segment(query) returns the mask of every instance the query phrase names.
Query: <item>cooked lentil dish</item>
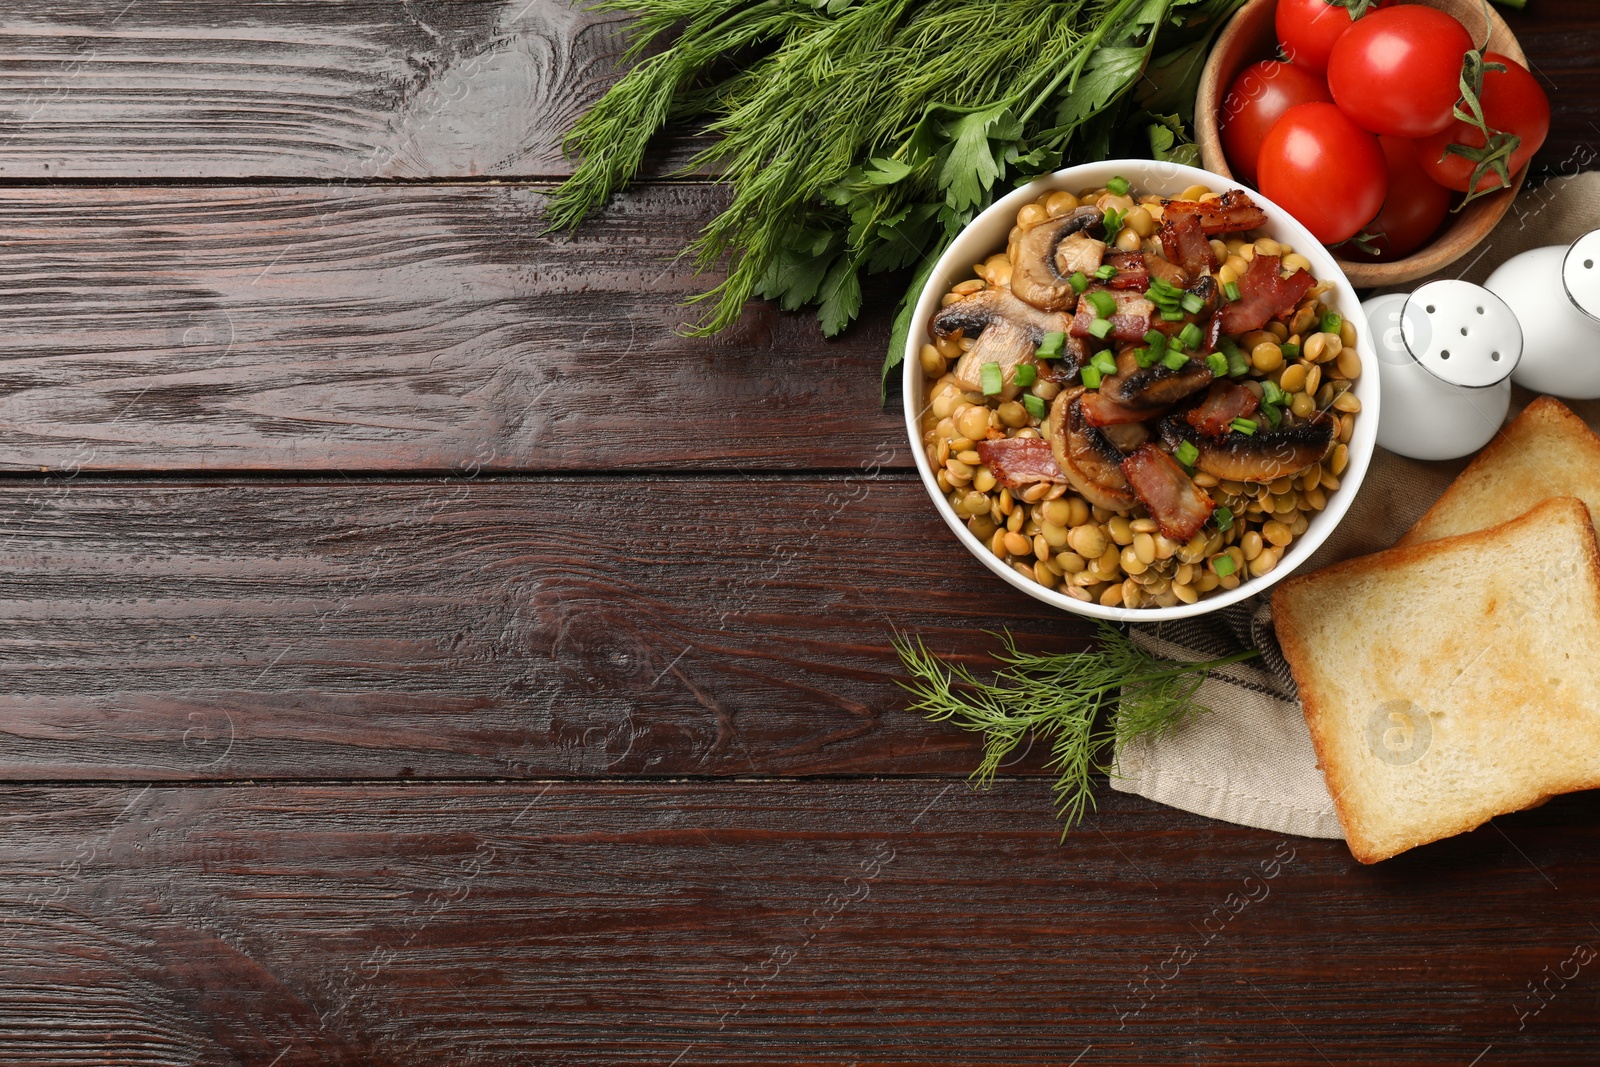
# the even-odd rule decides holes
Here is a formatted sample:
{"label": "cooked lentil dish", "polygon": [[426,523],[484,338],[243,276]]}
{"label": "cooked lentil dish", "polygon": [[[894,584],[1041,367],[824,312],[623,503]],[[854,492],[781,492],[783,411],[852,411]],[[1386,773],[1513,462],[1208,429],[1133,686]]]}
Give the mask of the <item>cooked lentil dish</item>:
{"label": "cooked lentil dish", "polygon": [[944,295],[919,356],[926,389],[922,439],[941,490],[960,519],[998,558],[1029,579],[1083,601],[1138,609],[1189,604],[1272,571],[1340,484],[1360,404],[1351,387],[1362,372],[1355,328],[1322,300],[1333,285],[1313,278],[1307,257],[1259,232],[1268,218],[1247,194],[1192,187],[1172,199],[1138,194],[1120,177],[1103,188],[1046,193],[1020,209],[1005,250],[989,257]]}

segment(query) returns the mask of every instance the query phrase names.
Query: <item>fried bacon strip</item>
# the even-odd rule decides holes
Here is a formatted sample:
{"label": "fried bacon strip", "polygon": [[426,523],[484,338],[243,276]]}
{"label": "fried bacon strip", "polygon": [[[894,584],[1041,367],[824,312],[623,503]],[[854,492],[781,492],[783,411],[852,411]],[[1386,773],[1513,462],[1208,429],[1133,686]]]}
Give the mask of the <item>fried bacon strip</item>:
{"label": "fried bacon strip", "polygon": [[1206,493],[1195,485],[1183,469],[1169,454],[1152,444],[1145,444],[1122,462],[1122,471],[1133,491],[1159,525],[1164,536],[1185,544],[1205,525],[1216,505]]}
{"label": "fried bacon strip", "polygon": [[1314,284],[1311,275],[1305,270],[1297,270],[1287,278],[1281,277],[1281,257],[1257,254],[1251,264],[1250,270],[1237,281],[1241,299],[1226,304],[1222,309],[1221,328],[1223,333],[1234,336],[1262,328],[1275,316],[1290,313]]}

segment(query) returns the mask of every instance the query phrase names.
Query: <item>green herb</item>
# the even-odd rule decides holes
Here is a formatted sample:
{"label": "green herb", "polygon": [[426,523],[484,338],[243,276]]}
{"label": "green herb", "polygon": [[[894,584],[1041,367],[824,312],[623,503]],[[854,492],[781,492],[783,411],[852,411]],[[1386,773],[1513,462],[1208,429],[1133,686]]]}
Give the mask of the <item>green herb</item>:
{"label": "green herb", "polygon": [[1040,359],[1054,359],[1060,357],[1066,336],[1064,332],[1054,331],[1045,334],[1035,352],[1035,358]]}
{"label": "green herb", "polygon": [[1117,275],[1118,271],[1116,266],[1108,263],[1101,266],[1096,270],[1095,275],[1096,278],[1103,281],[1109,281]]}
{"label": "green herb", "polygon": [[911,708],[938,722],[946,722],[983,736],[985,754],[971,778],[982,787],[991,783],[1007,759],[1030,735],[1050,744],[1049,769],[1057,775],[1053,789],[1059,812],[1069,830],[1093,804],[1093,775],[1108,771],[1099,756],[1108,744],[1123,745],[1141,738],[1166,736],[1191,717],[1209,710],[1195,700],[1196,691],[1213,669],[1257,657],[1255,650],[1193,664],[1156,659],[1111,624],[1101,623],[1094,650],[1072,653],[1023,653],[1008,633],[1002,637],[1006,650],[995,657],[1001,665],[991,682],[980,681],[964,665],[945,665],[919,640],[896,635],[894,645],[911,680],[900,683],[912,695]]}
{"label": "green herb", "polygon": [[1258,423],[1252,420],[1243,418],[1234,418],[1230,424],[1231,429],[1247,436],[1252,435],[1258,430]]}
{"label": "green herb", "polygon": [[1016,366],[1013,372],[1013,383],[1019,387],[1025,388],[1034,384],[1037,379],[1037,364],[1027,363]]}
{"label": "green herb", "polygon": [[1068,280],[1073,289],[1080,294],[1084,292],[1090,283],[1086,274],[1081,270],[1073,273]]}
{"label": "green herb", "polygon": [[1280,425],[1282,416],[1280,405],[1264,402],[1259,406],[1259,411],[1265,415],[1268,422],[1272,428],[1276,428]]}
{"label": "green herb", "polygon": [[1044,419],[1048,413],[1048,406],[1042,398],[1031,393],[1025,393],[1022,398],[1024,406],[1030,415],[1039,419]]}
{"label": "green herb", "polygon": [[1198,347],[1204,339],[1204,335],[1198,325],[1189,322],[1179,333],[1178,338],[1186,349],[1192,349]]}
{"label": "green herb", "polygon": [[1234,574],[1237,568],[1231,556],[1223,553],[1212,560],[1213,571],[1222,577]]}
{"label": "green herb", "polygon": [[1085,295],[1085,299],[1090,305],[1096,318],[1107,318],[1115,312],[1118,305],[1116,299],[1108,291],[1098,290]]}
{"label": "green herb", "polygon": [[1219,340],[1218,348],[1225,354],[1228,361],[1228,373],[1230,377],[1240,377],[1249,373],[1251,365],[1249,360],[1231,339],[1224,337]]}
{"label": "green herb", "polygon": [[1241,295],[1237,281],[1231,281],[1224,284],[1222,287],[1224,294],[1230,302],[1236,302],[1241,299]]}
{"label": "green herb", "polygon": [[1165,349],[1160,350],[1148,347],[1141,347],[1135,350],[1135,358],[1139,368],[1149,368],[1162,360]]}
{"label": "green herb", "polygon": [[1181,299],[1181,305],[1184,311],[1190,314],[1199,314],[1203,309],[1205,305],[1204,299],[1197,294],[1191,293],[1185,293]]}
{"label": "green herb", "polygon": [[1067,162],[1109,157],[1113,138],[1138,107],[1130,91],[1139,81],[1173,84],[1171,76],[1146,74],[1167,55],[1159,46],[1193,55],[1243,0],[797,0],[605,0],[592,9],[635,16],[625,61],[635,64],[578,122],[562,144],[581,163],[549,201],[547,219],[557,229],[575,226],[641,173],[650,139],[668,123],[697,122],[715,139],[684,171],[713,170],[734,193],[689,249],[697,270],[724,270],[723,280],[700,298],[711,305],[693,331],[704,335],[731,326],[751,296],[765,296],[790,309],[815,303],[824,332],[834,336],[860,313],[863,274],[915,269],[895,322],[887,368],[898,362],[918,294],[947,243],[1010,183],[1057,169]]}
{"label": "green herb", "polygon": [[985,362],[980,369],[980,384],[984,395],[996,395],[1002,391],[1004,384],[1004,374],[998,362]]}
{"label": "green herb", "polygon": [[1190,362],[1189,357],[1180,351],[1170,351],[1162,360],[1162,365],[1168,369],[1176,371],[1182,370],[1188,366]]}
{"label": "green herb", "polygon": [[1122,227],[1126,212],[1119,211],[1115,209],[1107,209],[1103,214],[1103,226],[1105,234],[1104,240],[1108,245],[1114,243]]}
{"label": "green herb", "polygon": [[1178,447],[1173,454],[1178,462],[1186,467],[1192,467],[1199,457],[1199,450],[1193,442],[1185,440]]}
{"label": "green herb", "polygon": [[1286,361],[1293,360],[1300,358],[1301,352],[1301,345],[1294,343],[1284,342],[1280,346],[1283,357]]}
{"label": "green herb", "polygon": [[1164,350],[1167,345],[1167,336],[1158,330],[1152,329],[1144,335],[1144,341],[1152,348],[1158,351]]}
{"label": "green herb", "polygon": [[1113,325],[1109,319],[1101,318],[1097,318],[1090,322],[1088,329],[1091,335],[1099,339],[1105,339],[1112,331]]}
{"label": "green herb", "polygon": [[1184,313],[1180,310],[1162,310],[1160,314],[1164,321],[1176,322],[1183,321],[1184,317]]}
{"label": "green herb", "polygon": [[1130,183],[1126,178],[1119,175],[1112,178],[1106,183],[1107,191],[1114,195],[1121,196],[1126,196],[1130,189]]}
{"label": "green herb", "polygon": [[1102,351],[1094,355],[1091,360],[1091,365],[1100,371],[1102,375],[1109,376],[1113,375],[1117,372],[1117,368],[1114,357],[1108,352]]}
{"label": "green herb", "polygon": [[1086,365],[1081,368],[1081,379],[1084,386],[1091,389],[1098,389],[1102,381],[1102,373],[1092,365]]}
{"label": "green herb", "polygon": [[1227,357],[1219,352],[1212,352],[1206,358],[1206,363],[1215,378],[1221,378],[1227,376],[1229,368]]}
{"label": "green herb", "polygon": [[1285,402],[1286,395],[1278,384],[1269,380],[1264,380],[1262,384],[1263,392],[1262,403],[1280,405]]}
{"label": "green herb", "polygon": [[1218,506],[1213,512],[1213,517],[1216,521],[1219,532],[1226,532],[1232,527],[1234,519],[1231,509],[1226,506]]}
{"label": "green herb", "polygon": [[1328,310],[1321,316],[1320,327],[1321,332],[1339,334],[1343,322],[1342,316],[1336,311]]}

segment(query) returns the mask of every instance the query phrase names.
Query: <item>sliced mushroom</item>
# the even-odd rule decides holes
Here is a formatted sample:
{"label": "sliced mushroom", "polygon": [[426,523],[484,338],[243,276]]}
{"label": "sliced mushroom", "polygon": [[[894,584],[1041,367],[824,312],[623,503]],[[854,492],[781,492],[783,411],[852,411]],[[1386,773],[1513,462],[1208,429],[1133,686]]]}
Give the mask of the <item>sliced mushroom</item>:
{"label": "sliced mushroom", "polygon": [[[1014,244],[1010,288],[1022,300],[1040,310],[1051,312],[1068,310],[1076,306],[1077,294],[1068,280],[1073,271],[1083,270],[1087,273],[1097,268],[1106,246],[1104,242],[1085,236],[1083,231],[1102,222],[1102,213],[1095,209],[1081,207],[1067,215],[1035,225],[1024,232]],[[1069,238],[1074,240],[1064,248],[1070,268],[1063,271],[1058,255]],[[1093,268],[1079,265],[1092,260]]]}
{"label": "sliced mushroom", "polygon": [[1139,367],[1133,348],[1126,348],[1117,357],[1117,374],[1104,379],[1100,386],[1101,394],[1118,405],[1149,411],[1169,406],[1206,387],[1215,377],[1204,363],[1191,359],[1180,369],[1174,370],[1159,362],[1149,367]]}
{"label": "sliced mushroom", "polygon": [[1098,429],[1088,424],[1077,401],[1084,391],[1080,388],[1062,391],[1052,405],[1050,417],[1051,443],[1058,465],[1075,489],[1092,505],[1116,511],[1128,511],[1138,502],[1121,470],[1123,455]]}
{"label": "sliced mushroom", "polygon": [[1256,484],[1271,482],[1304,469],[1325,457],[1333,440],[1334,424],[1331,419],[1271,431],[1263,430],[1249,435],[1234,431],[1222,436],[1208,436],[1198,433],[1184,420],[1174,417],[1162,421],[1162,437],[1174,448],[1184,440],[1193,443],[1199,452],[1193,467],[1221,479]]}
{"label": "sliced mushroom", "polygon": [[1016,366],[1034,362],[1034,352],[1046,334],[1053,332],[1065,333],[1071,328],[1072,318],[1067,314],[1044,312],[1023,302],[1006,289],[988,288],[957,301],[940,310],[932,319],[930,328],[935,337],[947,337],[959,331],[977,341],[959,360],[952,371],[956,380],[963,389],[976,390],[981,388],[981,367],[992,361],[999,365],[1006,385],[1012,383]]}

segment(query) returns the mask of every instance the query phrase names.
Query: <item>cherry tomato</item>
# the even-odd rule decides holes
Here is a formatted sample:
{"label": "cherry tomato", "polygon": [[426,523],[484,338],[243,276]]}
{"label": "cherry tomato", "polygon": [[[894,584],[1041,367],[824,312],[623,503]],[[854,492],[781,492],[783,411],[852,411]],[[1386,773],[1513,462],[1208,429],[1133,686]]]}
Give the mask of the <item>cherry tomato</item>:
{"label": "cherry tomato", "polygon": [[1395,260],[1406,256],[1425,245],[1437,231],[1449,213],[1453,193],[1427,176],[1419,157],[1418,142],[1402,138],[1380,137],[1379,141],[1387,163],[1388,192],[1382,210],[1364,229],[1373,237],[1369,243],[1378,249],[1376,254],[1368,253],[1352,245],[1341,246],[1339,253],[1344,258],[1366,262]]}
{"label": "cherry tomato", "polygon": [[1271,128],[1288,109],[1302,103],[1317,101],[1332,103],[1333,99],[1323,78],[1288,63],[1269,60],[1256,63],[1244,69],[1237,77],[1225,98],[1219,120],[1222,145],[1231,167],[1244,181],[1254,184],[1256,180],[1256,162],[1262,142]]}
{"label": "cherry tomato", "polygon": [[1324,244],[1337,244],[1359,233],[1382,209],[1387,190],[1387,166],[1378,138],[1357,126],[1333,104],[1313,102],[1292,107],[1272,128],[1262,145],[1258,161],[1259,189],[1265,196],[1290,213]]}
{"label": "cherry tomato", "polygon": [[[1508,169],[1513,179],[1546,140],[1551,122],[1550,101],[1536,79],[1520,64],[1506,56],[1490,52],[1485,55],[1486,62],[1504,64],[1506,71],[1486,71],[1480,100],[1487,125],[1492,129],[1509,133],[1521,139],[1508,162]],[[1459,155],[1445,155],[1445,148],[1453,142],[1480,149],[1486,143],[1482,131],[1456,119],[1444,131],[1417,141],[1420,162],[1427,174],[1442,185],[1466,193],[1475,164]],[[1480,179],[1479,190],[1499,187],[1499,178],[1491,172]]]}
{"label": "cherry tomato", "polygon": [[[1275,17],[1276,32],[1286,57],[1296,66],[1318,75],[1326,72],[1330,55],[1336,41],[1352,24],[1349,8],[1322,0],[1279,0]],[[1380,0],[1368,10],[1387,6],[1391,0]]]}
{"label": "cherry tomato", "polygon": [[1466,28],[1450,14],[1418,4],[1410,4],[1373,12],[1359,20],[1336,42],[1328,66],[1328,81],[1336,104],[1359,125],[1377,134],[1415,138],[1430,136],[1451,125],[1454,106],[1460,94],[1459,86],[1463,57],[1475,46]]}

